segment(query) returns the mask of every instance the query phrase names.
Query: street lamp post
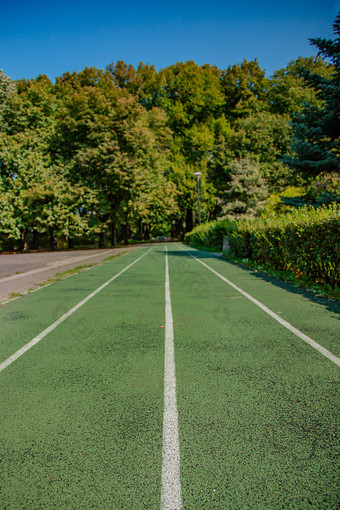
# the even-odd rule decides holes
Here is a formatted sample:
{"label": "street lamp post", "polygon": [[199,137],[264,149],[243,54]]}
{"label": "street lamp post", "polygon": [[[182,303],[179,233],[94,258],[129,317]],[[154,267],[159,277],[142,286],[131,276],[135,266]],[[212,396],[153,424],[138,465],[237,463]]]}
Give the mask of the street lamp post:
{"label": "street lamp post", "polygon": [[196,177],[197,183],[197,187],[198,205],[198,209],[199,221],[199,225],[201,225],[201,217],[200,200],[200,188],[199,181],[202,174],[200,173],[202,172],[195,172],[194,175]]}

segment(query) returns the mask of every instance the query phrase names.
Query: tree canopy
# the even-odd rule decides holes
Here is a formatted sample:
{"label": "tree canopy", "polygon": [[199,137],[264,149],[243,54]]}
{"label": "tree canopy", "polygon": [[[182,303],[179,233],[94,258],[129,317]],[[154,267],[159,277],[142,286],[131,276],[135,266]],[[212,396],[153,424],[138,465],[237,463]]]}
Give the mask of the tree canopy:
{"label": "tree canopy", "polygon": [[329,60],[332,65],[332,73],[328,75],[320,74],[317,69],[306,69],[300,71],[303,79],[316,94],[319,103],[306,102],[301,112],[294,115],[293,120],[293,128],[294,132],[293,147],[294,155],[288,161],[292,166],[308,176],[316,176],[320,174],[334,172],[339,173],[340,167],[340,38],[340,14],[338,14],[333,25],[335,40],[330,40],[318,38],[311,39],[311,43],[319,49],[319,55]]}
{"label": "tree canopy", "polygon": [[[56,237],[61,244],[72,246],[75,239],[102,245],[114,245],[118,242],[164,235],[179,237],[191,230],[197,220],[197,192],[194,172],[201,171],[201,207],[203,222],[227,215],[260,214],[262,200],[270,193],[279,194],[289,187],[316,179],[321,175],[339,173],[340,20],[338,15],[334,23],[335,40],[312,39],[312,44],[319,49],[319,56],[294,60],[268,78],[257,61],[246,61],[221,69],[209,64],[199,65],[191,61],[178,63],[157,71],[153,65],[142,63],[136,68],[122,61],[113,62],[104,70],[91,67],[79,72],[66,72],[53,83],[45,76],[14,82],[0,70],[0,242],[3,246],[24,248],[53,245]],[[336,186],[333,177],[322,186]]]}

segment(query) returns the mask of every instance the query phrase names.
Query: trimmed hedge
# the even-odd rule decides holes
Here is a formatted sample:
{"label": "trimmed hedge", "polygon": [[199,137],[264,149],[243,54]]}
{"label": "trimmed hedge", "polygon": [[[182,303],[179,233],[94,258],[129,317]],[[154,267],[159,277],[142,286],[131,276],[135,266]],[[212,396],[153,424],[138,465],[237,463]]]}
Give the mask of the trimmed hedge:
{"label": "trimmed hedge", "polygon": [[222,220],[220,221],[215,221],[206,223],[196,227],[190,232],[185,234],[184,240],[188,244],[195,247],[199,247],[215,249],[218,251],[222,251],[223,238],[228,230],[231,223],[227,220]]}
{"label": "trimmed hedge", "polygon": [[185,241],[193,246],[213,248],[221,251],[222,247],[223,237],[227,235],[233,254],[237,257],[251,259],[262,264],[266,264],[276,269],[281,270],[293,271],[299,276],[305,276],[310,279],[331,285],[333,288],[340,285],[340,206],[334,204],[328,207],[312,208],[302,208],[290,213],[264,219],[254,219],[234,221],[222,221],[214,222],[197,227],[185,237]]}

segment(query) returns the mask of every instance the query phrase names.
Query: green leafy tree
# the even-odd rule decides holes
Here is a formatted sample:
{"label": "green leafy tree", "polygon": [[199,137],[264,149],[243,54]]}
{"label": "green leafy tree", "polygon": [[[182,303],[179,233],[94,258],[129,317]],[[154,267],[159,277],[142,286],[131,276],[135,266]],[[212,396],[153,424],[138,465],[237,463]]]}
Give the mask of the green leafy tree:
{"label": "green leafy tree", "polygon": [[46,77],[38,77],[38,79],[29,81],[24,80],[17,82],[18,93],[12,96],[4,114],[4,128],[0,136],[0,157],[1,165],[0,170],[1,182],[4,193],[2,202],[4,206],[1,210],[1,229],[3,234],[20,241],[20,245],[27,248],[29,235],[35,226],[35,214],[29,206],[30,199],[29,194],[40,175],[46,168],[48,159],[47,140],[53,123],[49,114],[52,102],[49,93],[52,85]]}
{"label": "green leafy tree", "polygon": [[224,102],[223,92],[220,81],[220,71],[214,66],[207,65],[199,66],[194,61],[190,61],[185,63],[178,63],[163,70],[161,74],[163,81],[164,107],[167,112],[171,129],[176,133],[191,126],[202,122],[206,122],[220,112]]}
{"label": "green leafy tree", "polygon": [[50,144],[55,128],[55,117],[59,104],[52,92],[52,83],[43,75],[35,80],[17,82],[18,93],[12,97],[4,115],[6,128],[0,135],[0,177],[3,194],[0,215],[2,233],[18,241],[21,248],[28,249],[30,241],[41,234],[50,238],[50,244],[53,249],[54,236],[63,235],[68,238],[85,232],[88,228],[88,219],[85,213],[87,203],[91,201],[89,191],[81,186],[71,186],[64,168],[57,165],[51,159]]}
{"label": "green leafy tree", "polygon": [[121,89],[125,89],[131,94],[137,97],[137,102],[150,111],[153,107],[161,106],[162,88],[162,84],[163,80],[161,74],[157,72],[154,66],[141,62],[136,70],[132,65],[129,65],[122,61],[118,61],[117,63],[111,63],[107,68],[107,70],[110,74],[111,78],[117,87]]}
{"label": "green leafy tree", "polygon": [[[58,116],[55,143],[55,157],[67,164],[72,182],[85,184],[96,193],[98,201],[96,213],[98,232],[103,243],[105,235],[109,235],[112,244],[116,243],[118,233],[126,241],[133,224],[147,221],[145,211],[159,211],[165,208],[166,200],[161,200],[162,193],[154,190],[165,185],[163,171],[172,134],[166,124],[166,115],[158,108],[146,109],[138,103],[138,97],[130,94],[125,86],[118,87],[109,70],[105,73],[94,70],[85,70],[78,75],[64,76],[57,85],[63,98],[63,106]],[[167,186],[170,199],[174,186]],[[96,77],[95,83],[90,77],[94,73]],[[142,208],[142,204],[148,203],[148,207]],[[142,232],[143,228],[139,225],[138,231]],[[149,219],[148,225],[153,224]]]}
{"label": "green leafy tree", "polygon": [[306,72],[317,74],[325,78],[330,78],[334,70],[334,66],[324,60],[319,56],[301,57],[292,61],[284,68],[274,72],[273,76],[271,77],[268,95],[269,108],[272,113],[287,116],[301,111],[305,103],[321,106],[322,100],[318,98],[315,90],[304,78]]}
{"label": "green leafy tree", "polygon": [[194,219],[193,214],[196,209],[197,196],[196,183],[193,174],[196,170],[202,172],[202,210],[209,216],[215,208],[216,201],[214,185],[209,181],[207,167],[213,153],[215,142],[215,136],[214,132],[215,118],[220,116],[224,103],[224,96],[221,84],[221,73],[216,67],[207,65],[199,66],[193,61],[183,63],[178,63],[161,71],[163,87],[162,106],[167,114],[169,126],[174,134],[171,146],[171,160],[172,170],[169,175],[175,184],[178,191],[177,199],[179,211],[179,216],[175,222],[177,235],[181,235],[183,227],[187,231],[192,230]]}
{"label": "green leafy tree", "polygon": [[[62,75],[53,86],[44,75],[29,81],[21,80],[14,85],[5,75],[0,74],[0,172],[1,204],[0,218],[3,235],[30,240],[35,233],[52,238],[55,234],[70,239],[83,233],[95,232],[103,245],[109,237],[111,243],[133,236],[144,238],[157,232],[180,236],[194,226],[197,206],[195,171],[201,171],[201,206],[203,222],[224,213],[253,214],[267,192],[265,180],[270,191],[278,192],[300,175],[282,162],[283,155],[291,156],[291,127],[289,121],[292,114],[315,115],[315,121],[331,121],[335,125],[337,106],[328,99],[329,84],[335,84],[333,71],[337,63],[328,64],[318,57],[293,61],[268,80],[256,60],[231,66],[225,72],[211,65],[198,66],[195,62],[177,63],[158,72],[152,65],[140,63],[137,69],[121,61],[110,64],[105,71],[94,68]],[[332,143],[331,155],[337,157],[335,141],[330,138],[328,134],[314,139],[312,145]],[[316,125],[306,126],[315,135]],[[319,41],[320,48],[331,48]],[[307,100],[310,107],[302,107]]]}
{"label": "green leafy tree", "polygon": [[226,183],[230,178],[230,171],[229,164],[234,158],[230,150],[230,145],[234,132],[224,114],[221,115],[221,116],[214,120],[212,127],[214,135],[214,145],[209,155],[207,163],[207,175],[209,180],[215,188],[215,193],[218,197],[224,191]]}
{"label": "green leafy tree", "polygon": [[262,175],[266,180],[271,190],[277,189],[281,189],[290,184],[292,180],[292,171],[288,166],[283,163],[283,157],[291,152],[291,128],[288,116],[275,114],[268,112],[259,112],[235,121],[233,131],[229,138],[228,151],[230,155],[230,159],[250,159],[258,163]]}
{"label": "green leafy tree", "polygon": [[222,86],[225,96],[225,102],[224,111],[227,118],[233,120],[242,117],[246,117],[255,112],[265,111],[269,108],[267,99],[269,86],[269,80],[265,77],[265,73],[260,67],[256,59],[249,62],[245,60],[240,64],[229,66],[227,70],[223,71],[221,79]]}
{"label": "green leafy tree", "polygon": [[3,116],[7,108],[12,95],[16,93],[16,86],[14,82],[0,69],[0,131],[3,131],[5,129]]}

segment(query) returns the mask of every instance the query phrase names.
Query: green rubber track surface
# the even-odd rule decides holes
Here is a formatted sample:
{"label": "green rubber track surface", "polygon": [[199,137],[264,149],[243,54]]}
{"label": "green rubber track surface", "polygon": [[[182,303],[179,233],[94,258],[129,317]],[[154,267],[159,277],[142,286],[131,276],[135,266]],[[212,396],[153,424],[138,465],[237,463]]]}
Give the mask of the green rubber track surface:
{"label": "green rubber track surface", "polygon": [[[13,509],[134,508],[159,508],[161,461],[163,394],[163,333],[160,327],[164,322],[164,257],[154,257],[151,253],[105,288],[35,346],[1,373],[1,456],[2,462],[0,507]],[[2,311],[2,324],[14,321],[24,329],[28,340],[80,300],[138,256],[134,253],[44,289],[17,302],[9,303]],[[6,342],[11,342],[16,329],[11,325],[6,331]],[[39,323],[34,327],[34,316]]]}
{"label": "green rubber track surface", "polygon": [[[88,301],[38,343],[0,373],[0,508],[13,510],[68,509],[160,509],[161,503],[163,425],[165,292],[165,246],[157,245],[149,249],[144,247],[0,307],[0,363],[6,359],[111,278],[145,253],[142,258]],[[338,452],[338,404],[339,368],[190,256],[190,252],[334,354],[339,356],[339,308],[330,302],[312,299],[291,287],[208,254],[180,245],[168,244],[168,253],[174,333],[179,425],[180,463],[183,509],[337,509],[339,499],[339,481],[336,462]]]}
{"label": "green rubber track surface", "polygon": [[[337,508],[338,496],[338,476],[336,468],[336,441],[339,368],[292,333],[180,249],[172,251],[170,270],[176,347],[177,388],[181,454],[182,490],[185,508],[200,509],[278,509]],[[312,337],[334,347],[334,340],[339,337],[339,317],[320,306],[261,279],[251,273],[208,254],[193,251],[194,255],[268,306],[278,307],[285,319],[305,326],[304,330],[311,334],[322,333],[322,337]]]}

